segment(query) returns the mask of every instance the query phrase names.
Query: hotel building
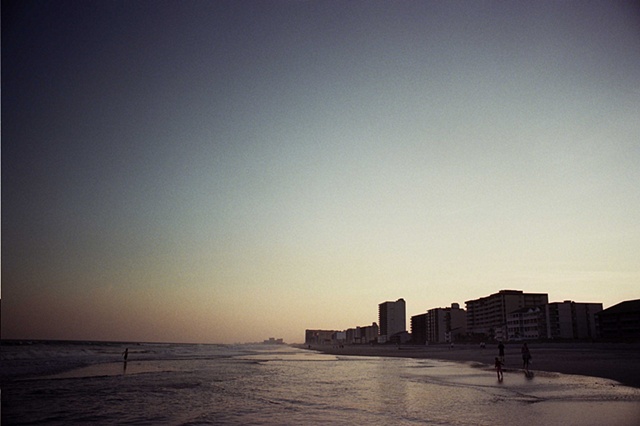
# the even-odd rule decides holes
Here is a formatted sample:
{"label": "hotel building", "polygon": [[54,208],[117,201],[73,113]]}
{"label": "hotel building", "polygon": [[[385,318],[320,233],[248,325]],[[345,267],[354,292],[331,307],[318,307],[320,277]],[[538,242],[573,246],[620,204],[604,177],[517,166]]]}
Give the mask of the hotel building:
{"label": "hotel building", "polygon": [[595,339],[597,334],[596,319],[596,314],[602,311],[603,303],[582,303],[570,301],[556,302],[536,307],[524,308],[515,311],[507,315],[507,326],[508,340],[555,339]]}
{"label": "hotel building", "polygon": [[473,300],[466,301],[467,332],[474,334],[483,334],[491,338],[501,340],[507,338],[507,314],[523,308],[534,308],[548,303],[548,294],[544,293],[525,293],[519,290],[502,290],[497,293],[488,296]]}
{"label": "hotel building", "polygon": [[427,311],[427,313],[411,317],[411,334],[413,343],[417,344],[438,343],[443,343],[457,340],[457,336],[464,336],[466,333],[466,313],[464,309],[460,309],[459,304],[453,303],[451,307],[443,308],[434,308]]}
{"label": "hotel building", "polygon": [[380,333],[379,340],[380,343],[385,343],[394,335],[399,333],[406,332],[406,305],[404,299],[398,299],[396,302],[390,301],[379,304],[379,329]]}
{"label": "hotel building", "polygon": [[339,333],[341,331],[334,330],[330,330],[307,329],[305,332],[305,344],[310,345],[330,345],[335,343],[336,333]]}
{"label": "hotel building", "polygon": [[603,303],[581,303],[570,301],[556,302],[544,306],[545,316],[545,326],[546,336],[540,336],[552,339],[594,339],[597,337],[596,314],[603,310]]}
{"label": "hotel building", "polygon": [[353,328],[346,330],[346,344],[368,344],[377,342],[378,337],[379,333],[379,329],[378,325],[374,322],[371,326],[364,326]]}
{"label": "hotel building", "polygon": [[606,339],[619,339],[640,340],[640,299],[624,301],[606,309],[600,312],[596,315],[599,327],[599,336]]}

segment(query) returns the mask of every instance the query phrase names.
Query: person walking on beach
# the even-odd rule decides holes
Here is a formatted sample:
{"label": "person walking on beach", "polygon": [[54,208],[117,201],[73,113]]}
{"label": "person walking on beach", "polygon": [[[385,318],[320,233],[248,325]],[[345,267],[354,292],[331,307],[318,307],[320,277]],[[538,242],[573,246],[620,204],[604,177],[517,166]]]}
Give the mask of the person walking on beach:
{"label": "person walking on beach", "polygon": [[524,343],[522,348],[521,350],[523,362],[523,369],[525,369],[527,373],[529,369],[529,364],[532,357],[531,356],[527,343]]}
{"label": "person walking on beach", "polygon": [[495,367],[497,374],[498,381],[500,381],[500,383],[503,379],[503,376],[502,363],[498,357],[496,357],[495,360]]}
{"label": "person walking on beach", "polygon": [[125,364],[127,362],[128,354],[128,349],[127,347],[123,353],[122,353]]}
{"label": "person walking on beach", "polygon": [[500,361],[504,364],[504,351],[505,347],[502,341],[500,341],[498,345],[499,353],[499,357]]}

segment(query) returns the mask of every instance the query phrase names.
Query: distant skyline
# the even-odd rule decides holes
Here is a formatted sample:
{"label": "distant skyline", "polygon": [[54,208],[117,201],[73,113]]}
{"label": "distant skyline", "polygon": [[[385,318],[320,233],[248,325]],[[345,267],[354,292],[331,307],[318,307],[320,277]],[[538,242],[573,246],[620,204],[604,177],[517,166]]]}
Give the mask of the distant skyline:
{"label": "distant skyline", "polygon": [[605,308],[640,295],[640,10],[636,2],[292,1],[100,1],[4,2],[2,13],[2,338],[231,343],[283,337],[286,342],[303,342],[305,329],[343,329],[376,321],[378,303],[404,298],[409,316],[509,289],[548,293],[550,301],[602,302]]}

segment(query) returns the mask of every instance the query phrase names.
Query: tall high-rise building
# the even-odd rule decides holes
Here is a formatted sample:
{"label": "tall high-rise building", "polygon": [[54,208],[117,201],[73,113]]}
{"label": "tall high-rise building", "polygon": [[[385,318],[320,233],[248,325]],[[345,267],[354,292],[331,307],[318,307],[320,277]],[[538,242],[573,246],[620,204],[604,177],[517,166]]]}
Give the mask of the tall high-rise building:
{"label": "tall high-rise building", "polygon": [[401,298],[394,302],[390,301],[379,304],[379,322],[380,338],[381,342],[385,342],[392,336],[397,333],[406,332],[406,305],[404,299]]}
{"label": "tall high-rise building", "polygon": [[473,300],[466,301],[467,319],[467,332],[471,333],[484,334],[497,339],[507,338],[506,334],[507,315],[519,309],[544,305],[548,303],[548,294],[544,293],[525,293],[519,290],[502,290],[497,293],[488,296]]}

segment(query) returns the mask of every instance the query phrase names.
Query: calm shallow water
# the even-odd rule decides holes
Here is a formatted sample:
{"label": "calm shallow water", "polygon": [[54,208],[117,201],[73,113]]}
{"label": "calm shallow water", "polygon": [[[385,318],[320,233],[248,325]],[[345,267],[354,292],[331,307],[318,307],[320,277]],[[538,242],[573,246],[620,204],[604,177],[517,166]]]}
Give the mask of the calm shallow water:
{"label": "calm shallow water", "polygon": [[57,344],[2,347],[2,424],[58,424],[83,423],[156,425],[240,424],[244,425],[301,424],[387,425],[392,424],[492,425],[521,424],[637,425],[640,418],[640,389],[625,387],[604,379],[539,372],[532,380],[516,372],[506,372],[504,382],[498,383],[492,368],[429,360],[362,357],[336,357],[283,346],[158,345],[147,344],[131,347],[126,370],[121,360],[122,345]]}

